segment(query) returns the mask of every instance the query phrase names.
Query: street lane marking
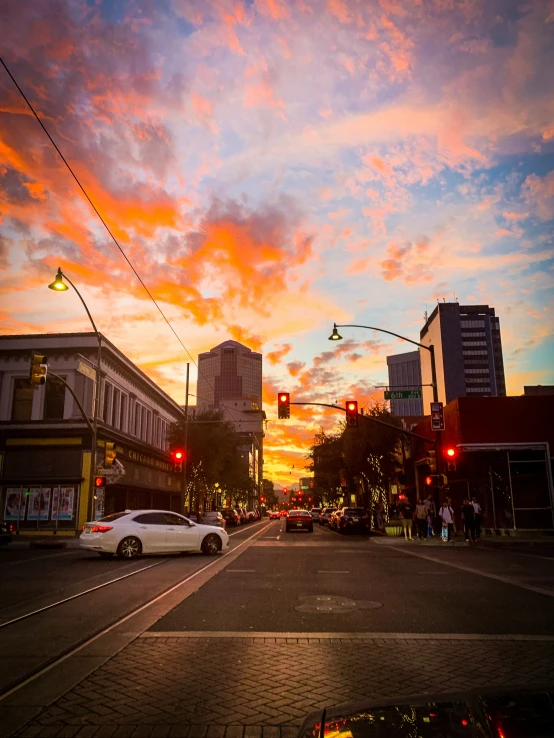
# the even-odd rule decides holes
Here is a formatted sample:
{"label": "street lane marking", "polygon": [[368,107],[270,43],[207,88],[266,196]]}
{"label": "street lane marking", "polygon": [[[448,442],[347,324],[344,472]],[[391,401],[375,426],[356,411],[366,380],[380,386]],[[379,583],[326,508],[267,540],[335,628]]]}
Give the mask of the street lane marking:
{"label": "street lane marking", "polygon": [[[233,554],[246,543],[254,538],[265,530],[267,526],[261,528],[255,533],[239,543],[232,549],[217,557],[205,566],[185,578],[176,584],[110,625],[61,656],[38,670],[22,681],[0,695],[0,703],[15,693],[38,679],[77,654],[104,636],[165,598],[196,577],[217,564],[222,564],[228,556]],[[181,600],[187,599],[195,591],[192,591]],[[176,606],[170,605],[168,612]],[[223,563],[223,570],[228,566]],[[61,692],[56,699],[62,696]],[[137,636],[134,632],[133,639]],[[65,689],[64,694],[70,689]],[[163,616],[157,616],[157,620]],[[111,653],[110,658],[115,654]]]}
{"label": "street lane marking", "polygon": [[236,638],[265,639],[269,638],[283,640],[292,639],[343,640],[348,639],[353,641],[368,640],[430,640],[441,641],[445,640],[466,641],[517,641],[554,642],[554,635],[516,634],[508,634],[504,635],[496,634],[464,633],[411,633],[369,632],[362,633],[350,632],[257,632],[247,631],[243,632],[223,631],[145,631],[138,637],[143,638],[216,638],[227,639]]}
{"label": "street lane marking", "polygon": [[78,593],[40,608],[4,622],[0,623],[0,629],[38,614],[97,590],[127,578],[139,573],[155,567],[166,562],[166,560],[163,560],[137,570],[131,572]]}
{"label": "street lane marking", "polygon": [[550,597],[554,597],[554,590],[550,590],[524,583],[509,577],[499,575],[487,572],[471,567],[447,561],[410,550],[395,546],[390,546],[391,549],[413,556],[464,571],[470,573],[475,574],[511,585]]}

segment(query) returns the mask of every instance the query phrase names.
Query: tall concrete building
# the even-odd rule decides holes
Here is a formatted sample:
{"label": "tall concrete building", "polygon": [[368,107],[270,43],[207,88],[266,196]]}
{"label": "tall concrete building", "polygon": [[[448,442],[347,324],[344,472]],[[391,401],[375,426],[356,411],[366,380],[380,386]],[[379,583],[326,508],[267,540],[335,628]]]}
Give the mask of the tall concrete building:
{"label": "tall concrete building", "polygon": [[197,404],[200,411],[210,408],[218,408],[223,405],[223,401],[249,400],[260,409],[262,404],[262,355],[233,340],[229,340],[198,356],[198,366]]}
{"label": "tall concrete building", "polygon": [[[247,460],[251,478],[255,481],[258,491],[262,491],[263,477],[263,423],[265,416],[262,406],[262,355],[235,341],[229,340],[198,356],[197,413],[213,409],[222,411],[224,418],[235,426],[235,430],[244,437],[243,457]],[[249,505],[254,504],[255,500],[251,498]]]}
{"label": "tall concrete building", "polygon": [[[446,404],[459,397],[472,396],[505,396],[506,392],[499,319],[495,314],[494,308],[484,305],[463,306],[456,303],[438,303],[420,333],[420,342],[424,345],[434,345],[437,377],[438,400]],[[422,384],[431,384],[431,364],[429,351],[420,349]],[[423,405],[425,414],[429,414],[433,388],[423,386]]]}
{"label": "tall concrete building", "polygon": [[[388,356],[387,360],[389,380],[389,389],[393,391],[396,389],[417,389],[421,390],[421,367],[419,351],[413,351],[406,353]],[[394,400],[390,400],[391,414],[396,417],[419,416],[423,416],[423,399],[404,399]]]}

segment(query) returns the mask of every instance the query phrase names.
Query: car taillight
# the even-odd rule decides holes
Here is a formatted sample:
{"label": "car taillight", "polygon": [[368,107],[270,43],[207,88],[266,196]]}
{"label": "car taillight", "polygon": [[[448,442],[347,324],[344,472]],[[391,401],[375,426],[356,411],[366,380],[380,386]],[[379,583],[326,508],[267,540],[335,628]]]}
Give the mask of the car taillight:
{"label": "car taillight", "polygon": [[107,532],[112,529],[112,526],[96,525],[91,528],[91,532],[94,533],[98,532],[102,533]]}

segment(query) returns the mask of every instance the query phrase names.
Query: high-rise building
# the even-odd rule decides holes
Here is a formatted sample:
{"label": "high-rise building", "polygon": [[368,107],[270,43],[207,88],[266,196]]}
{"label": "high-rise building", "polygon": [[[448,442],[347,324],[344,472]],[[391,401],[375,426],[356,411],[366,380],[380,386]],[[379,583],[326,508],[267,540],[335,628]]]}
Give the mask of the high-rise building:
{"label": "high-rise building", "polygon": [[[390,391],[411,389],[421,390],[421,366],[419,352],[413,351],[401,354],[387,356],[387,360]],[[390,399],[391,414],[396,417],[423,416],[423,399]]]}
{"label": "high-rise building", "polygon": [[249,400],[261,409],[262,401],[262,355],[235,341],[229,340],[198,356],[198,366],[197,404],[200,411],[210,408],[218,408],[224,404],[222,401]]}
{"label": "high-rise building", "polygon": [[[495,310],[487,305],[477,305],[463,306],[456,303],[438,303],[420,333],[420,341],[424,346],[434,345],[437,378],[438,400],[445,404],[459,397],[470,396],[505,396],[506,392],[499,319],[495,314]],[[431,384],[431,360],[429,351],[420,349],[422,385]],[[431,386],[423,386],[423,405],[425,414],[429,414],[429,405],[433,398]]]}
{"label": "high-rise building", "polygon": [[[237,431],[244,439],[243,456],[248,462],[250,475],[260,493],[262,489],[263,477],[263,423],[265,416],[262,406],[262,355],[235,341],[229,340],[198,356],[197,413],[213,409],[222,411],[224,419],[232,423]],[[249,508],[255,503],[255,497],[250,497]]]}

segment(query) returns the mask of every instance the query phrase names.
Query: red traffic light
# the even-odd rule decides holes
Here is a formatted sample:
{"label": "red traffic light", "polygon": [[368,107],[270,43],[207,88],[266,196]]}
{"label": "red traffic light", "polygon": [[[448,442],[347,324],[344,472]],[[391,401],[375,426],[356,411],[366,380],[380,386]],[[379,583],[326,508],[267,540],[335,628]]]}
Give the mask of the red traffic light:
{"label": "red traffic light", "polygon": [[286,419],[290,418],[290,393],[282,392],[278,394],[278,419]]}
{"label": "red traffic light", "polygon": [[181,450],[177,450],[173,451],[173,458],[177,461],[182,461],[184,457],[184,452]]}
{"label": "red traffic light", "polygon": [[96,488],[105,487],[106,485],[106,477],[95,477],[94,481],[94,485]]}
{"label": "red traffic light", "polygon": [[456,449],[451,447],[450,447],[446,449],[446,455],[450,458],[454,458],[456,455]]}
{"label": "red traffic light", "polygon": [[358,401],[346,401],[346,419],[347,427],[357,427],[358,423]]}
{"label": "red traffic light", "polygon": [[265,498],[266,497],[262,496],[261,495],[260,500],[262,503],[265,502]]}

